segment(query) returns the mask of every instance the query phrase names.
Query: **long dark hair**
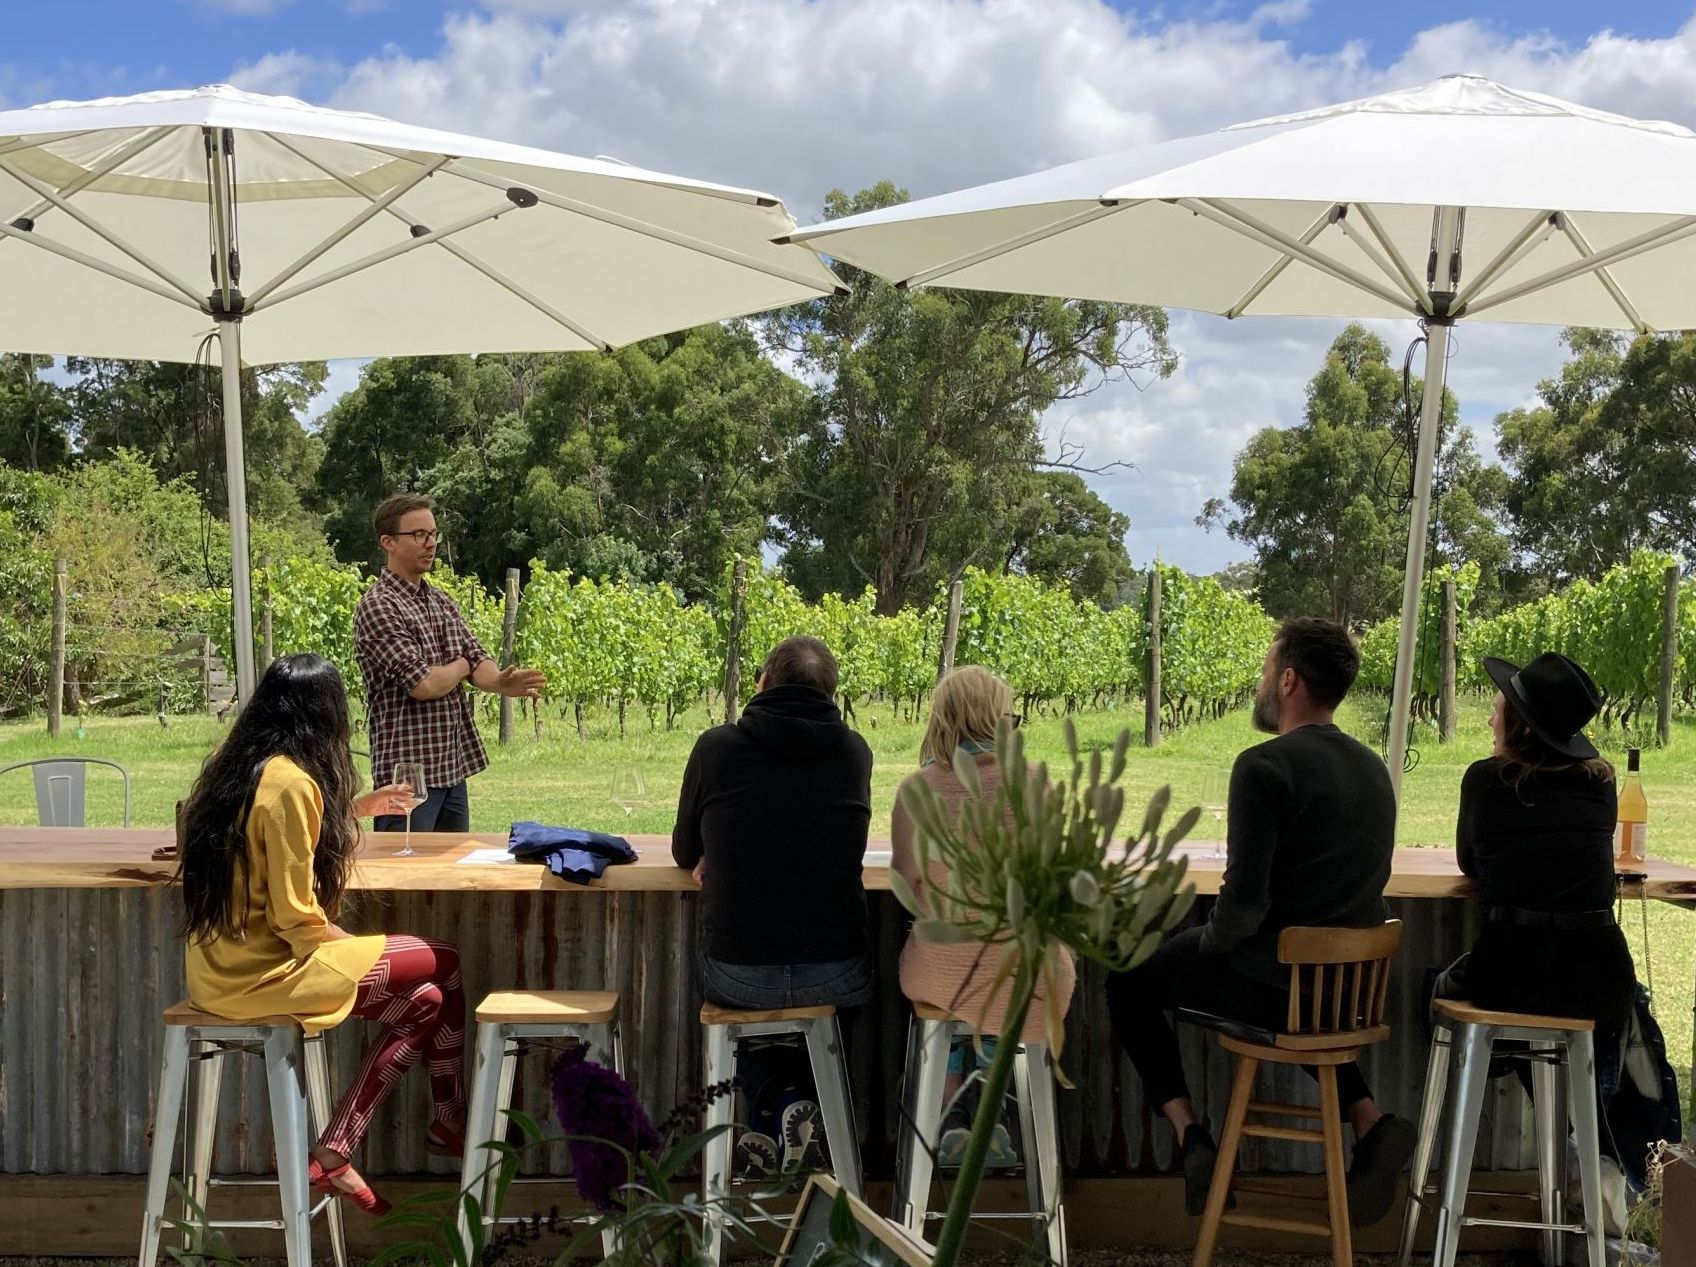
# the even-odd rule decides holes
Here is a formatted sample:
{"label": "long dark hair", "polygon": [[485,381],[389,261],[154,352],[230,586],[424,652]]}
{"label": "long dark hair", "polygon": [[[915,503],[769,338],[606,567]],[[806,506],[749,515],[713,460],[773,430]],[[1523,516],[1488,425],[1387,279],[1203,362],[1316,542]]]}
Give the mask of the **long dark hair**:
{"label": "long dark hair", "polygon": [[1502,746],[1503,778],[1517,790],[1531,776],[1540,772],[1577,769],[1599,781],[1613,782],[1615,776],[1614,768],[1606,759],[1599,757],[1587,759],[1574,757],[1557,751],[1534,732],[1526,720],[1509,699],[1503,706],[1504,724]]}
{"label": "long dark hair", "polygon": [[324,816],[313,854],[314,889],[320,905],[333,917],[347,885],[359,839],[352,801],[358,783],[351,760],[347,693],[335,665],[317,655],[298,652],[274,661],[224,740],[208,757],[183,809],[180,877],[185,905],[182,935],[196,942],[243,936],[249,912],[249,863],[246,828],[251,799],[266,762],[274,756],[288,756],[316,782],[324,800]]}

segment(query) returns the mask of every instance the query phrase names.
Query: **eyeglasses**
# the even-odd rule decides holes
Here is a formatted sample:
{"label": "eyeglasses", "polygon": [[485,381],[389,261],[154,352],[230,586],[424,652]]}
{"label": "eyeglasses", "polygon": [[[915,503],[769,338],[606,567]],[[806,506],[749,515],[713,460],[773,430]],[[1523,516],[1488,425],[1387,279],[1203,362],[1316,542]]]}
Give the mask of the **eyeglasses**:
{"label": "eyeglasses", "polygon": [[390,534],[396,537],[410,537],[419,545],[426,546],[438,543],[441,539],[441,532],[436,529],[418,529],[409,531],[403,531]]}
{"label": "eyeglasses", "polygon": [[1021,715],[1016,713],[1007,713],[1002,716],[1009,721],[1012,729],[1017,729],[1021,726],[1022,719]]}

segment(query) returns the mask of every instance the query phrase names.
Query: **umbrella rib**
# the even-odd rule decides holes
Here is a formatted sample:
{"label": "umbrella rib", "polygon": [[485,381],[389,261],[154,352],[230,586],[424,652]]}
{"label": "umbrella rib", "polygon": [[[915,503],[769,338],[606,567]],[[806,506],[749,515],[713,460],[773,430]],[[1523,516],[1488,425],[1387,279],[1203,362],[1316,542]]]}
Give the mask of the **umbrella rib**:
{"label": "umbrella rib", "polygon": [[1549,211],[1537,211],[1513,238],[1508,241],[1488,265],[1460,290],[1452,304],[1453,311],[1464,310],[1472,298],[1486,285],[1502,272],[1518,262],[1543,243],[1558,227],[1560,214]]}
{"label": "umbrella rib", "polygon": [[1549,271],[1524,283],[1485,297],[1482,301],[1469,306],[1466,315],[1474,315],[1534,292],[1595,271],[1607,265],[1624,261],[1660,246],[1670,244],[1696,234],[1696,216],[1685,216],[1581,260]]}
{"label": "umbrella rib", "polygon": [[[1249,305],[1263,293],[1294,261],[1295,257],[1289,254],[1282,254],[1242,296],[1222,313],[1227,319],[1234,319],[1243,314]],[[1320,214],[1303,232],[1299,240],[1305,246],[1310,245],[1331,222],[1336,208],[1334,204]]]}
{"label": "umbrella rib", "polygon": [[[1143,200],[1104,200],[1081,211],[917,273],[895,283],[899,288],[916,289],[995,257],[1007,255],[1073,229],[1142,204]],[[827,246],[819,248],[829,252]]]}
{"label": "umbrella rib", "polygon": [[1177,205],[1261,244],[1289,254],[1336,279],[1373,295],[1398,308],[1406,307],[1406,297],[1353,269],[1307,246],[1239,209],[1209,199],[1175,199]]}
{"label": "umbrella rib", "polygon": [[609,351],[613,347],[610,342],[582,326],[500,271],[473,255],[469,250],[452,241],[442,241],[441,245],[468,266],[481,273],[493,282],[528,304],[556,323],[590,344],[598,351]]}
{"label": "umbrella rib", "polygon": [[27,243],[95,271],[201,313],[206,311],[200,302],[187,300],[177,291],[159,282],[132,274],[116,266],[79,250],[16,228],[8,223],[0,222],[0,238],[8,237]]}
{"label": "umbrella rib", "polygon": [[[808,288],[822,294],[845,294],[847,289],[839,284],[827,285],[799,271],[766,261],[737,250],[601,207],[542,189],[535,189],[536,196],[544,203],[557,209],[576,214],[622,229]],[[448,174],[496,188],[504,188],[509,182],[471,166],[459,164]]]}
{"label": "umbrella rib", "polygon": [[62,211],[89,231],[163,282],[175,288],[197,308],[200,303],[201,296],[179,277],[69,202],[67,197],[29,174],[18,170],[4,158],[0,158],[0,170],[37,194],[39,198]]}
{"label": "umbrella rib", "polygon": [[1369,204],[1356,203],[1352,205],[1359,213],[1403,280],[1408,293],[1429,315],[1433,310],[1430,299],[1407,261]]}
{"label": "umbrella rib", "polygon": [[[358,272],[364,271],[399,256],[435,243],[524,206],[535,205],[529,202],[521,204],[509,199],[499,206],[456,222],[442,229],[431,231],[371,254],[272,295],[264,307],[271,308]],[[258,308],[251,303],[246,307],[249,315]]]}
{"label": "umbrella rib", "polygon": [[[1649,333],[1649,328],[1605,266],[1596,270],[1596,277],[1638,334]],[[1585,236],[1572,221],[1571,216],[1562,214],[1559,219],[1560,227],[1568,239],[1583,258],[1591,258],[1595,253]]]}
{"label": "umbrella rib", "polygon": [[[255,292],[249,299],[250,304],[260,302],[273,291],[296,276],[306,268],[436,172],[453,161],[452,156],[439,155],[431,162],[422,164],[413,176],[375,199],[349,178],[300,150],[285,137],[275,133],[265,133],[267,137],[305,162],[369,202],[368,206],[343,226],[311,248]],[[412,223],[397,212],[397,218]]]}
{"label": "umbrella rib", "polygon": [[1409,300],[1422,311],[1428,315],[1433,311],[1430,299],[1398,272],[1393,264],[1372,244],[1367,241],[1350,227],[1347,216],[1350,204],[1341,204],[1335,216],[1339,230],[1347,241],[1352,243],[1393,283],[1401,287]]}

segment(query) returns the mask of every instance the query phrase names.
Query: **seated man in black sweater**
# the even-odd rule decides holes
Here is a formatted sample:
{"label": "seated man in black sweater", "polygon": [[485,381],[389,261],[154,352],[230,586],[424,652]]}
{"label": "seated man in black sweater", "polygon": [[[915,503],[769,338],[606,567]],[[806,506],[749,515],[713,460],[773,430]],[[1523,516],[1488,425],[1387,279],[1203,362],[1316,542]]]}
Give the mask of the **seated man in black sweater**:
{"label": "seated man in black sweater", "polygon": [[[1228,807],[1228,857],[1223,886],[1207,922],[1169,938],[1142,966],[1108,979],[1107,996],[1115,1033],[1139,1073],[1147,1099],[1169,1119],[1180,1141],[1188,1213],[1202,1213],[1217,1154],[1216,1144],[1195,1116],[1167,1009],[1186,1007],[1278,1030],[1287,1013],[1287,969],[1276,962],[1278,934],[1290,926],[1370,927],[1387,918],[1382,894],[1390,873],[1396,815],[1393,790],[1382,758],[1332,724],[1333,713],[1356,677],[1360,658],[1345,629],[1329,621],[1298,618],[1281,626],[1268,653],[1254,701],[1253,724],[1276,737],[1240,754],[1232,769]],[[1395,1198],[1397,1175],[1412,1154],[1415,1132],[1411,1122],[1380,1113],[1356,1065],[1339,1067],[1339,1092],[1357,1139],[1349,1179],[1350,1221],[1366,1225],[1384,1218]]]}
{"label": "seated man in black sweater", "polygon": [[847,726],[834,702],[839,667],[827,646],[815,637],[792,637],[777,645],[763,664],[755,694],[736,723],[712,727],[697,740],[684,774],[671,851],[678,866],[693,869],[704,890],[704,950],[698,969],[704,997],[723,1006],[758,1009],[818,1005],[857,1006],[869,1001],[873,986],[861,868],[870,823],[872,754],[864,738]]}

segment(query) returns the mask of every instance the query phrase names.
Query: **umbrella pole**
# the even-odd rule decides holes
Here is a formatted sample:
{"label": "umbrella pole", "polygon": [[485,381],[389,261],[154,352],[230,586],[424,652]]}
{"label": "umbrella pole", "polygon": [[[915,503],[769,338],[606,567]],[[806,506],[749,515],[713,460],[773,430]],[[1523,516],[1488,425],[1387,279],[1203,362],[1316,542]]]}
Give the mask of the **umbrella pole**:
{"label": "umbrella pole", "polygon": [[1433,319],[1428,325],[1420,428],[1415,459],[1413,493],[1392,700],[1387,759],[1392,784],[1399,803],[1407,746],[1420,605],[1436,451],[1439,436],[1450,330],[1448,321]]}
{"label": "umbrella pole", "polygon": [[256,684],[248,524],[245,483],[245,462],[240,381],[241,351],[241,322],[235,318],[218,321],[222,375],[226,479],[232,560],[232,600],[233,634],[238,706],[244,706],[251,697]]}

